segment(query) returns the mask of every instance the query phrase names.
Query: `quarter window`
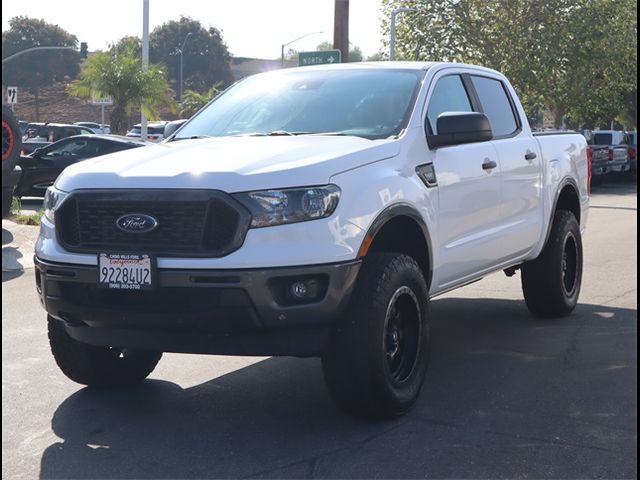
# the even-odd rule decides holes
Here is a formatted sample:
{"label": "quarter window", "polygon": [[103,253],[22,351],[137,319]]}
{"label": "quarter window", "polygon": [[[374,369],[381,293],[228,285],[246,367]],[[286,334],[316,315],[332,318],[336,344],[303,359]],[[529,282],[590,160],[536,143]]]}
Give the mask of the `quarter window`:
{"label": "quarter window", "polygon": [[439,79],[432,94],[427,112],[428,121],[433,134],[437,134],[437,119],[439,115],[445,112],[472,112],[473,110],[467,93],[461,78],[459,75],[449,75]]}
{"label": "quarter window", "polygon": [[518,124],[510,101],[504,86],[501,81],[485,77],[475,76],[470,76],[481,104],[484,113],[488,118],[491,125],[494,137],[506,136],[514,133],[518,128]]}

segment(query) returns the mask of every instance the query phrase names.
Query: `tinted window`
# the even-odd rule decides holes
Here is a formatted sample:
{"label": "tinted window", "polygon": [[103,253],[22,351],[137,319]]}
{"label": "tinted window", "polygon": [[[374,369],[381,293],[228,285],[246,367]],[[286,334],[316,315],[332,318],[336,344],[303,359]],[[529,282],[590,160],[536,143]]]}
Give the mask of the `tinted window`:
{"label": "tinted window", "polygon": [[431,97],[427,113],[428,120],[433,134],[437,134],[437,119],[440,114],[446,112],[473,112],[472,107],[461,77],[457,75],[452,75],[441,78],[437,83]]}
{"label": "tinted window", "polygon": [[85,139],[74,139],[69,141],[60,142],[51,148],[47,149],[45,156],[49,158],[57,157],[76,158],[85,158],[97,155],[98,147],[96,143]]}
{"label": "tinted window", "polygon": [[99,155],[104,155],[132,148],[136,148],[141,145],[137,145],[123,142],[103,142],[100,149]]}
{"label": "tinted window", "polygon": [[[163,134],[164,130],[164,126],[148,126],[147,129],[147,134],[152,134],[156,135]],[[130,133],[134,133],[140,135],[141,133],[141,127],[139,126],[135,126],[131,129]]]}
{"label": "tinted window", "polygon": [[593,137],[593,144],[598,145],[612,145],[612,134],[610,133],[595,133]]}
{"label": "tinted window", "polygon": [[506,91],[502,82],[497,80],[484,77],[471,76],[472,81],[475,88],[485,114],[489,119],[492,129],[494,137],[498,137],[514,133],[518,127],[514,113]]}

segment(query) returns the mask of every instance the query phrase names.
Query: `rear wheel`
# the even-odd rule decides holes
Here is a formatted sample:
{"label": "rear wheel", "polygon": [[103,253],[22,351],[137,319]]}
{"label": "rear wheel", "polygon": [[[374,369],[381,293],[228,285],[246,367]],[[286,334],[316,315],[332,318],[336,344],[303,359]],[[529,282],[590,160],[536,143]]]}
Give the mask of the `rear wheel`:
{"label": "rear wheel", "polygon": [[334,400],[345,410],[353,414],[377,417],[394,417],[407,412],[419,396],[427,368],[430,349],[430,337],[428,315],[428,290],[421,270],[415,260],[405,255],[390,253],[369,255],[365,260],[346,316],[334,333],[330,344],[322,359],[323,369],[327,385]]}
{"label": "rear wheel", "polygon": [[82,343],[72,338],[65,330],[61,321],[48,316],[48,331],[51,350],[58,366],[69,379],[81,384],[101,388],[127,386],[142,382],[153,370],[162,356],[162,352],[137,351],[108,347],[95,346]]}
{"label": "rear wheel", "polygon": [[531,312],[537,315],[548,317],[561,317],[570,314],[576,306],[580,290],[581,284],[583,261],[582,243],[579,225],[573,213],[565,210],[558,210],[554,219],[550,236],[541,254],[536,260],[525,263],[522,267],[522,288],[527,306]]}

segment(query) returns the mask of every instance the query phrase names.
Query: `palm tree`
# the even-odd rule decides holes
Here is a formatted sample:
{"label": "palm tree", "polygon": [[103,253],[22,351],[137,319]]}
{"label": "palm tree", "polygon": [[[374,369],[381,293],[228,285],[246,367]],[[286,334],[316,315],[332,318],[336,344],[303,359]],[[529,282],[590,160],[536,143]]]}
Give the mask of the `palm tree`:
{"label": "palm tree", "polygon": [[212,99],[220,93],[220,88],[223,82],[217,82],[205,93],[200,93],[194,90],[189,90],[185,91],[180,108],[180,115],[184,118],[188,118],[192,116]]}
{"label": "palm tree", "polygon": [[74,81],[69,85],[68,90],[71,95],[81,97],[112,98],[114,107],[110,116],[110,124],[113,132],[122,134],[126,132],[127,124],[127,118],[134,110],[139,108],[151,120],[157,119],[161,108],[166,108],[175,112],[174,94],[167,81],[164,66],[152,64],[144,69],[140,58],[135,52],[133,48],[113,48],[108,52],[99,52],[92,55],[83,63],[79,79]]}

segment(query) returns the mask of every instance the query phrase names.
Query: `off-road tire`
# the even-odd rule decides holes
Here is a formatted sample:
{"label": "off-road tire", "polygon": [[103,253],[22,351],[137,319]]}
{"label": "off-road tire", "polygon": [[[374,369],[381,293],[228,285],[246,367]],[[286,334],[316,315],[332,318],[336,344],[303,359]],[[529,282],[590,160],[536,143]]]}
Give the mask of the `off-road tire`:
{"label": "off-road tire", "polygon": [[162,356],[162,352],[138,351],[131,351],[85,344],[74,339],[65,331],[61,321],[48,316],[48,333],[51,350],[58,366],[68,378],[80,384],[103,388],[130,386],[141,382],[152,372]]}
{"label": "off-road tire", "polygon": [[430,350],[429,295],[423,273],[414,259],[406,255],[394,253],[372,253],[365,258],[346,314],[333,333],[330,343],[323,356],[322,363],[325,380],[331,395],[342,409],[357,416],[392,418],[406,413],[417,399],[420,392],[428,365]]}
{"label": "off-road tire", "polygon": [[538,258],[533,261],[525,263],[522,267],[522,287],[526,304],[529,310],[535,315],[545,317],[561,317],[569,315],[573,310],[577,303],[581,285],[583,262],[582,242],[579,224],[573,213],[566,210],[558,210],[555,215],[550,235],[546,245]]}
{"label": "off-road tire", "polygon": [[9,107],[2,105],[2,173],[3,179],[12,171],[16,164],[19,157],[22,143],[19,125],[14,113]]}

